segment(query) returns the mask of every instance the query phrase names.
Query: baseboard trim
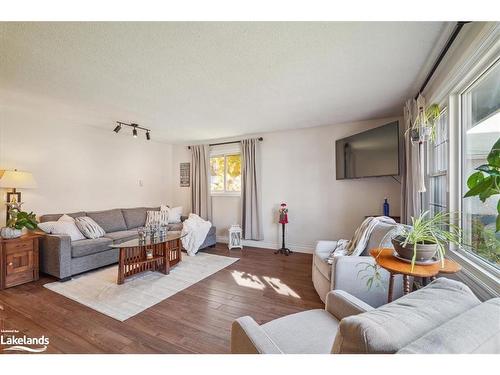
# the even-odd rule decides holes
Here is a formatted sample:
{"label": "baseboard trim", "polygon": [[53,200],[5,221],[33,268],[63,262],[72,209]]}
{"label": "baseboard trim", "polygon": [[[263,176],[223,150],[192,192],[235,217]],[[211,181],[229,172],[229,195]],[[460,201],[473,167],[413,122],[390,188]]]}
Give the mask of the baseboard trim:
{"label": "baseboard trim", "polygon": [[[276,242],[260,241],[246,240],[242,240],[243,246],[262,248],[274,250],[278,249],[282,246]],[[312,245],[297,244],[291,243],[287,243],[286,245],[290,250],[294,252],[312,254],[314,246]],[[228,236],[217,236],[215,241],[222,243],[228,243]]]}

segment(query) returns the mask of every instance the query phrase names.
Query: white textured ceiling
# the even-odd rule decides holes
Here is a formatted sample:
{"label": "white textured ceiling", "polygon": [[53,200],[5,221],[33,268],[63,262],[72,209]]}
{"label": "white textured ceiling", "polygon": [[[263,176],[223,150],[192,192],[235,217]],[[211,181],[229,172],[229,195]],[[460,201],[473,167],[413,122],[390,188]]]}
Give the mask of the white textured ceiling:
{"label": "white textured ceiling", "polygon": [[0,23],[1,58],[0,86],[7,104],[14,107],[28,106],[44,113],[57,113],[67,119],[68,124],[82,124],[113,129],[115,120],[136,122],[153,130],[153,137],[171,142],[195,141],[285,129],[302,128],[398,115],[406,98],[414,94],[420,82],[426,61],[446,26],[443,22],[317,22],[225,23],[221,22],[101,23]]}

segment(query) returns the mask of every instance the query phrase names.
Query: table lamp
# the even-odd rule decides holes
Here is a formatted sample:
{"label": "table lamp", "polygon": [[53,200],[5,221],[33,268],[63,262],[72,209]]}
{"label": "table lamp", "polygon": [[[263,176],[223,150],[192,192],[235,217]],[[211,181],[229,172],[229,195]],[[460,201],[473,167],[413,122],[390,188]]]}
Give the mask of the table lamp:
{"label": "table lamp", "polygon": [[30,189],[38,187],[33,176],[30,172],[20,171],[16,170],[6,170],[0,173],[0,188],[12,189],[12,191],[7,193],[7,203],[22,203],[21,198],[21,192],[19,192],[15,189]]}

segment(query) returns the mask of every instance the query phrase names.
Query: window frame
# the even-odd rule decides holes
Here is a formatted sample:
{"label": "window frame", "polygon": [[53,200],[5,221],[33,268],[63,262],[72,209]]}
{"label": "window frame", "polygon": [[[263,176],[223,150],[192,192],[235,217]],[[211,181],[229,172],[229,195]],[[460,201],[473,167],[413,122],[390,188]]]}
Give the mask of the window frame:
{"label": "window frame", "polygon": [[241,191],[227,191],[226,189],[227,161],[227,157],[230,156],[239,155],[241,161],[241,150],[239,146],[235,147],[218,147],[216,146],[210,150],[209,155],[209,162],[214,157],[224,157],[224,191],[213,191],[211,187],[211,182],[210,185],[210,196],[218,196],[241,197]]}
{"label": "window frame", "polygon": [[[458,212],[461,218],[462,208],[462,140],[461,95],[481,76],[500,60],[500,43],[497,38],[499,27],[496,23],[487,22],[482,25],[472,25],[475,29],[471,34],[476,33],[472,40],[468,40],[468,48],[460,57],[456,56],[456,64],[449,67],[443,77],[439,77],[437,82],[432,82],[428,87],[432,94],[425,91],[422,93],[429,103],[442,103],[443,107],[447,102],[449,120],[448,179],[448,212]],[[499,295],[498,286],[500,282],[500,273],[495,267],[478,257],[451,244],[446,256],[456,261],[462,266],[462,271],[455,276],[468,284],[480,299],[485,300]]]}
{"label": "window frame", "polygon": [[[463,173],[465,159],[464,156],[464,134],[466,131],[465,127],[466,125],[463,118],[463,101],[464,95],[465,95],[491,71],[495,66],[500,65],[500,55],[480,73],[474,77],[476,79],[471,80],[467,86],[462,89],[458,95],[458,108],[457,108],[459,117],[458,128],[458,132],[459,136],[458,141],[459,158],[457,162],[459,168],[458,179],[458,188],[459,194],[457,198],[460,215],[460,226],[463,231],[464,228],[463,218],[464,206],[463,197],[467,191],[463,189],[466,184],[466,179]],[[484,259],[476,253],[460,248],[454,248],[453,251],[459,254],[482,269],[500,278],[500,268]]]}

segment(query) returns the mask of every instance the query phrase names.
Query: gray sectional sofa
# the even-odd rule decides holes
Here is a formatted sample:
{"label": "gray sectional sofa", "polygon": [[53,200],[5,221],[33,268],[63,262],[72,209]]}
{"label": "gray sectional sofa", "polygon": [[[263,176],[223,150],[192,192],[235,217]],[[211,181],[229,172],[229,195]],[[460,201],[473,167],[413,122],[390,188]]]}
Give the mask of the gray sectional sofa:
{"label": "gray sectional sofa", "polygon": [[[41,242],[40,249],[40,270],[45,273],[56,277],[64,281],[69,279],[74,275],[118,262],[118,249],[109,247],[110,245],[124,242],[137,237],[137,228],[145,225],[147,211],[159,210],[159,207],[152,208],[142,207],[122,209],[114,209],[102,211],[69,213],[69,216],[74,217],[89,216],[101,226],[106,233],[103,237],[96,239],[85,239],[72,242],[69,236],[61,235],[45,235]],[[213,225],[200,249],[214,246],[216,242],[216,229]],[[40,222],[56,221],[64,214],[48,214],[40,216]],[[181,231],[182,223],[169,224],[169,231]],[[182,222],[187,217],[182,217]]]}

